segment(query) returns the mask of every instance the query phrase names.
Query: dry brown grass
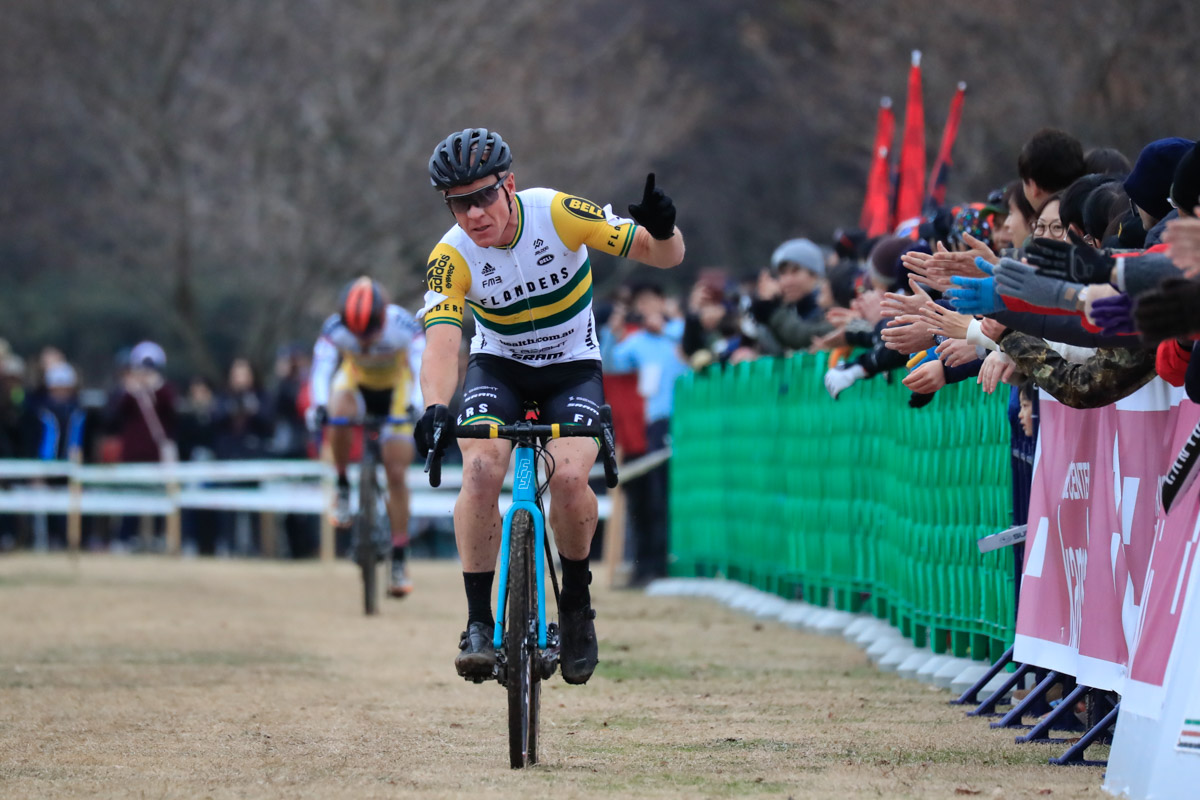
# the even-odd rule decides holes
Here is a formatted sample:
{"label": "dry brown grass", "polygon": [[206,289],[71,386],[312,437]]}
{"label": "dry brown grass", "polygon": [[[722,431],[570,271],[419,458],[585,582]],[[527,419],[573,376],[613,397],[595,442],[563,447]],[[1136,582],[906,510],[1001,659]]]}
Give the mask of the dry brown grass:
{"label": "dry brown grass", "polygon": [[570,798],[575,797],[1101,797],[1099,769],[1046,767],[1061,746],[1024,745],[947,705],[948,694],[874,671],[861,651],[846,642],[752,621],[705,600],[648,598],[633,592],[597,592],[602,665],[587,687],[567,687],[556,676],[543,694],[543,765],[520,773],[507,769],[504,691],[493,684],[474,686],[455,678],[451,662],[464,616],[460,574],[451,562],[417,562],[413,571],[419,590],[404,602],[387,602],[379,619],[360,615],[356,573],[349,564],[177,561],[154,557],[87,557],[74,565],[64,558],[21,556],[0,561],[0,796],[9,797],[261,798],[400,797]]}

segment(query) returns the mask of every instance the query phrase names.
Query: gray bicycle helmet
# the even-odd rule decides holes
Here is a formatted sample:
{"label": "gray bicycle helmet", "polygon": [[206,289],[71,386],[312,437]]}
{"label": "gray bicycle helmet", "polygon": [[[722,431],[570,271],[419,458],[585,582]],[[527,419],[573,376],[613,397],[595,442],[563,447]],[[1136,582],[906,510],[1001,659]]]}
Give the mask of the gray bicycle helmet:
{"label": "gray bicycle helmet", "polygon": [[445,190],[470,183],[488,175],[497,175],[508,170],[512,161],[510,149],[498,133],[482,128],[473,128],[451,134],[436,147],[429,161],[429,171],[432,185],[441,190]]}

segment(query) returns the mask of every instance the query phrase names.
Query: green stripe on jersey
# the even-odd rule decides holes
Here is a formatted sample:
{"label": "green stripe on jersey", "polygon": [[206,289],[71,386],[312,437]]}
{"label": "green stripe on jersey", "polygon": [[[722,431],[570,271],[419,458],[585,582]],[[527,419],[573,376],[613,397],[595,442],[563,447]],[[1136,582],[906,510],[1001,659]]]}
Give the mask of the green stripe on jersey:
{"label": "green stripe on jersey", "polygon": [[543,319],[535,320],[528,318],[520,322],[509,324],[500,324],[488,321],[477,313],[475,315],[477,323],[486,329],[502,335],[514,335],[533,332],[537,330],[545,330],[568,321],[588,307],[592,300],[592,291],[590,287],[579,299],[564,310]]}
{"label": "green stripe on jersey", "polygon": [[567,297],[581,283],[590,278],[590,259],[587,259],[575,275],[553,290],[545,294],[534,296],[525,295],[514,303],[501,307],[487,307],[468,301],[471,306],[483,309],[487,314],[495,316],[502,316],[520,313],[527,310],[531,307],[536,308],[552,305]]}

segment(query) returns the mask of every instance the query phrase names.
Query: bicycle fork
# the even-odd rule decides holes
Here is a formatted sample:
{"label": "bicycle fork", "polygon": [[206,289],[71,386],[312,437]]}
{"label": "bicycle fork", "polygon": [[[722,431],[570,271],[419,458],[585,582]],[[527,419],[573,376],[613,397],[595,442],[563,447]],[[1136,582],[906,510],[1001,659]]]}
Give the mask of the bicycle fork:
{"label": "bicycle fork", "polygon": [[[508,565],[512,518],[516,511],[523,509],[529,511],[534,521],[534,544],[538,616],[537,631],[537,646],[541,651],[547,648],[547,633],[544,577],[545,569],[545,526],[544,519],[536,501],[537,481],[535,455],[532,447],[519,446],[515,447],[516,465],[513,490],[513,501],[502,520],[502,539],[500,547],[499,575],[503,576],[498,588],[496,621],[494,630],[493,645],[498,650],[502,648],[507,604]],[[524,625],[524,621],[515,621],[519,625]]]}

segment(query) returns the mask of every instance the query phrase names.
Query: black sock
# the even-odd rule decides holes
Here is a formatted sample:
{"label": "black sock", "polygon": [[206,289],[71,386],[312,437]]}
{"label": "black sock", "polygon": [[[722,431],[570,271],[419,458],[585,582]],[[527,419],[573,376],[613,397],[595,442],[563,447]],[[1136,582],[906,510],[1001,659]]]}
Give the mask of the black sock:
{"label": "black sock", "polygon": [[337,484],[338,488],[349,488],[350,484],[346,473],[343,469],[343,471],[339,472],[337,476]]}
{"label": "black sock", "polygon": [[404,561],[406,558],[406,546],[396,546],[394,545],[392,549],[392,560],[400,562]]}
{"label": "black sock", "polygon": [[590,593],[588,587],[591,581],[591,576],[588,559],[575,560],[566,557],[559,553],[562,569],[562,590],[560,600],[560,607],[564,610],[574,610],[590,604]]}
{"label": "black sock", "polygon": [[468,622],[480,622],[490,625],[494,625],[494,620],[491,604],[491,595],[495,574],[495,570],[485,572],[463,573],[464,582],[468,604]]}

